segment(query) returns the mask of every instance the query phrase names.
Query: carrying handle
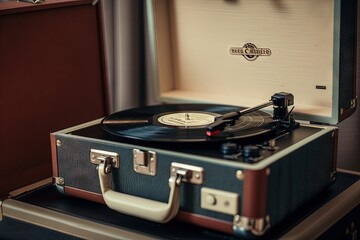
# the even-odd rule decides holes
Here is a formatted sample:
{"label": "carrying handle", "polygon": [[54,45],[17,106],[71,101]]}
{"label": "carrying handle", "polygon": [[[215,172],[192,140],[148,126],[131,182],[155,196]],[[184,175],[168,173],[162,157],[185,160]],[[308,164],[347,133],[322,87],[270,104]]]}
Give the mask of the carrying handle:
{"label": "carrying handle", "polygon": [[177,214],[179,210],[180,200],[180,187],[182,180],[182,176],[179,174],[172,175],[169,179],[170,192],[169,196],[168,203],[158,202],[153,200],[145,199],[140,197],[129,195],[122,193],[113,191],[111,187],[111,174],[105,167],[106,163],[102,162],[104,163],[99,164],[98,172],[102,194],[106,204],[110,208],[121,213],[145,219],[152,221],[161,223],[165,223],[169,221],[174,218]]}

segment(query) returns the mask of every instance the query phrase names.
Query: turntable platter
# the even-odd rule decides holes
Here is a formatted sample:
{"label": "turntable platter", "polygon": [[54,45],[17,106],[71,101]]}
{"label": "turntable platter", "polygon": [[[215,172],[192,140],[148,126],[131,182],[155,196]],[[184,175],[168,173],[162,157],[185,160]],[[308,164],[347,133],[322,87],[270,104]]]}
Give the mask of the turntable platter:
{"label": "turntable platter", "polygon": [[206,126],[214,122],[216,117],[231,112],[243,109],[236,106],[208,104],[170,104],[168,105],[158,105],[136,108],[117,112],[108,116],[103,119],[102,124],[103,129],[119,137],[156,142],[206,142],[232,140],[247,140],[254,137],[258,138],[268,134],[273,131],[274,122],[271,115],[259,110],[242,116],[236,121],[234,125],[226,127],[222,134],[216,137],[209,138],[206,134]]}

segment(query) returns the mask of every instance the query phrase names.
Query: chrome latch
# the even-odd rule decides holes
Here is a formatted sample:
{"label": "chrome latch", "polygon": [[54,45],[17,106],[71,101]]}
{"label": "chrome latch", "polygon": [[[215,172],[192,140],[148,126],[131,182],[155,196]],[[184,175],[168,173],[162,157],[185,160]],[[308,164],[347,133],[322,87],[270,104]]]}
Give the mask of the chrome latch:
{"label": "chrome latch", "polygon": [[204,169],[201,167],[173,162],[174,163],[171,163],[170,171],[170,175],[173,176],[178,175],[182,175],[182,181],[184,182],[188,182],[194,184],[199,184],[197,185],[203,184],[204,180]]}
{"label": "chrome latch", "polygon": [[139,149],[133,149],[133,168],[135,172],[142,174],[154,176],[156,175],[157,163],[157,156],[156,152],[150,151],[143,151]]}
{"label": "chrome latch", "polygon": [[249,232],[252,234],[257,236],[261,236],[269,229],[270,225],[270,218],[271,217],[267,216],[264,218],[250,218],[238,215],[234,216],[233,224],[233,228],[235,235],[239,236],[243,236],[245,232]]}
{"label": "chrome latch", "polygon": [[91,163],[98,165],[99,165],[102,163],[106,164],[105,165],[104,169],[105,173],[110,173],[111,171],[111,167],[118,168],[120,167],[120,159],[118,154],[114,152],[105,151],[93,149],[91,149],[90,152],[90,159]]}
{"label": "chrome latch", "polygon": [[60,186],[64,186],[65,184],[64,178],[60,177],[54,177],[53,180],[56,185]]}

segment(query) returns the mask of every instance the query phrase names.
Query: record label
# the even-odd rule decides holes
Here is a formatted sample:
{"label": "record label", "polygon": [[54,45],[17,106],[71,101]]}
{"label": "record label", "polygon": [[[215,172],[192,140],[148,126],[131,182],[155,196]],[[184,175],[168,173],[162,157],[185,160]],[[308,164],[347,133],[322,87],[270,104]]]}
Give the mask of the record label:
{"label": "record label", "polygon": [[214,122],[215,120],[216,115],[215,114],[196,112],[175,112],[177,113],[172,113],[163,115],[158,118],[158,122],[165,125],[169,126],[180,127],[186,127],[184,128],[193,127],[201,127],[206,126]]}

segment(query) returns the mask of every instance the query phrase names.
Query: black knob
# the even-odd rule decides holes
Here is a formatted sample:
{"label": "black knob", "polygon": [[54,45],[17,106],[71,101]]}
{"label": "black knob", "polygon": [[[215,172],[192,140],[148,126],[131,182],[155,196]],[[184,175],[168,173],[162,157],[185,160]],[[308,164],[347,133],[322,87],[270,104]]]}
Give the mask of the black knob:
{"label": "black knob", "polygon": [[244,146],[242,154],[245,160],[246,159],[248,161],[252,161],[260,157],[260,148],[258,146],[252,145],[246,145],[248,146]]}
{"label": "black knob", "polygon": [[240,152],[239,145],[237,143],[231,142],[227,142],[229,143],[223,143],[221,146],[221,153],[224,155],[231,155],[236,154]]}

